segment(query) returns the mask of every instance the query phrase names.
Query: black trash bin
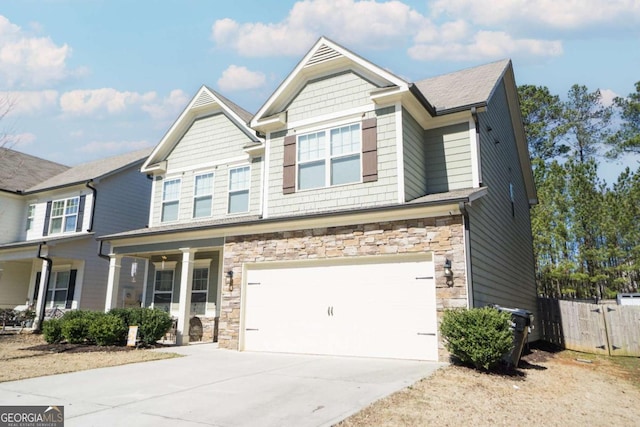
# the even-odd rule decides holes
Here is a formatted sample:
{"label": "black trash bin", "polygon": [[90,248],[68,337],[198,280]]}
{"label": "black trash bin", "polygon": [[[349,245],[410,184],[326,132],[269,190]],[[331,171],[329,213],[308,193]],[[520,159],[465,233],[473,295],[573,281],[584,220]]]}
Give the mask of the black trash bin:
{"label": "black trash bin", "polygon": [[499,306],[495,304],[491,306],[501,311],[510,313],[511,315],[513,338],[513,347],[511,351],[503,356],[503,360],[508,364],[517,367],[519,363],[521,355],[533,322],[533,313],[527,310],[515,308],[508,308]]}

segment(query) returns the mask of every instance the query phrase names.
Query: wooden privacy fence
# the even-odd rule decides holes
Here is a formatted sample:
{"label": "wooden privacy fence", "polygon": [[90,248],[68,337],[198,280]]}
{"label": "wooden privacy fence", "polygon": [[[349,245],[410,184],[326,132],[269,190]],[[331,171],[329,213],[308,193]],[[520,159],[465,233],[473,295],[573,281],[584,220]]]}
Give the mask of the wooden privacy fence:
{"label": "wooden privacy fence", "polygon": [[595,304],[546,298],[538,298],[541,333],[542,339],[567,349],[590,353],[614,356],[633,356],[640,357],[640,306],[627,306],[604,304]]}

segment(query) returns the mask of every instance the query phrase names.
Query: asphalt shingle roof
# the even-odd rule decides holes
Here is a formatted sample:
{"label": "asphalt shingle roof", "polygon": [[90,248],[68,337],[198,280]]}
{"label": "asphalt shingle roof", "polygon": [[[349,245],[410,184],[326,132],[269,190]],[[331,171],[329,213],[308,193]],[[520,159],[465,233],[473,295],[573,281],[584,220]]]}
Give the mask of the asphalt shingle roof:
{"label": "asphalt shingle roof", "polygon": [[132,164],[144,160],[151,152],[151,148],[145,149],[127,153],[112,157],[81,164],[73,167],[59,174],[28,188],[27,192],[33,192],[75,184],[102,177],[119,170]]}
{"label": "asphalt shingle roof", "polygon": [[64,165],[53,162],[6,148],[0,148],[0,189],[13,192],[24,191],[28,188],[63,172],[70,168]]}
{"label": "asphalt shingle roof", "polygon": [[418,81],[414,83],[415,85],[434,108],[438,112],[481,104],[488,101],[493,91],[511,60],[503,60],[479,66]]}

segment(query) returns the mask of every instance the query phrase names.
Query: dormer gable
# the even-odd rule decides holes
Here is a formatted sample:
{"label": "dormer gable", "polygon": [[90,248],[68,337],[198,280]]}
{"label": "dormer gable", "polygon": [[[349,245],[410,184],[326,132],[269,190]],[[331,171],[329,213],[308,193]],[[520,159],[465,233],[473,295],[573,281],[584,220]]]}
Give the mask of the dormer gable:
{"label": "dormer gable", "polygon": [[192,124],[198,119],[216,114],[223,114],[242,132],[246,135],[249,142],[247,146],[248,153],[257,153],[264,143],[248,125],[251,114],[207,86],[203,85],[198,91],[152,152],[141,168],[142,173],[166,173],[167,158],[172,151]]}

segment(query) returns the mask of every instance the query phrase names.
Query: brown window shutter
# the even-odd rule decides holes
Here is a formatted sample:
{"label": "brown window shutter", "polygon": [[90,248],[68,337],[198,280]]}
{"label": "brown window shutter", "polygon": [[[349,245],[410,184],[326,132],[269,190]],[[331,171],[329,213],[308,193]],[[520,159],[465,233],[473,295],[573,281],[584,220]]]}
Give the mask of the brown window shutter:
{"label": "brown window shutter", "polygon": [[295,192],[295,185],[296,153],[296,141],[297,139],[295,135],[291,135],[284,138],[284,151],[283,174],[283,194],[290,194]]}
{"label": "brown window shutter", "polygon": [[370,182],[377,181],[378,177],[377,160],[377,118],[372,118],[363,120],[362,125],[362,148],[363,182]]}

